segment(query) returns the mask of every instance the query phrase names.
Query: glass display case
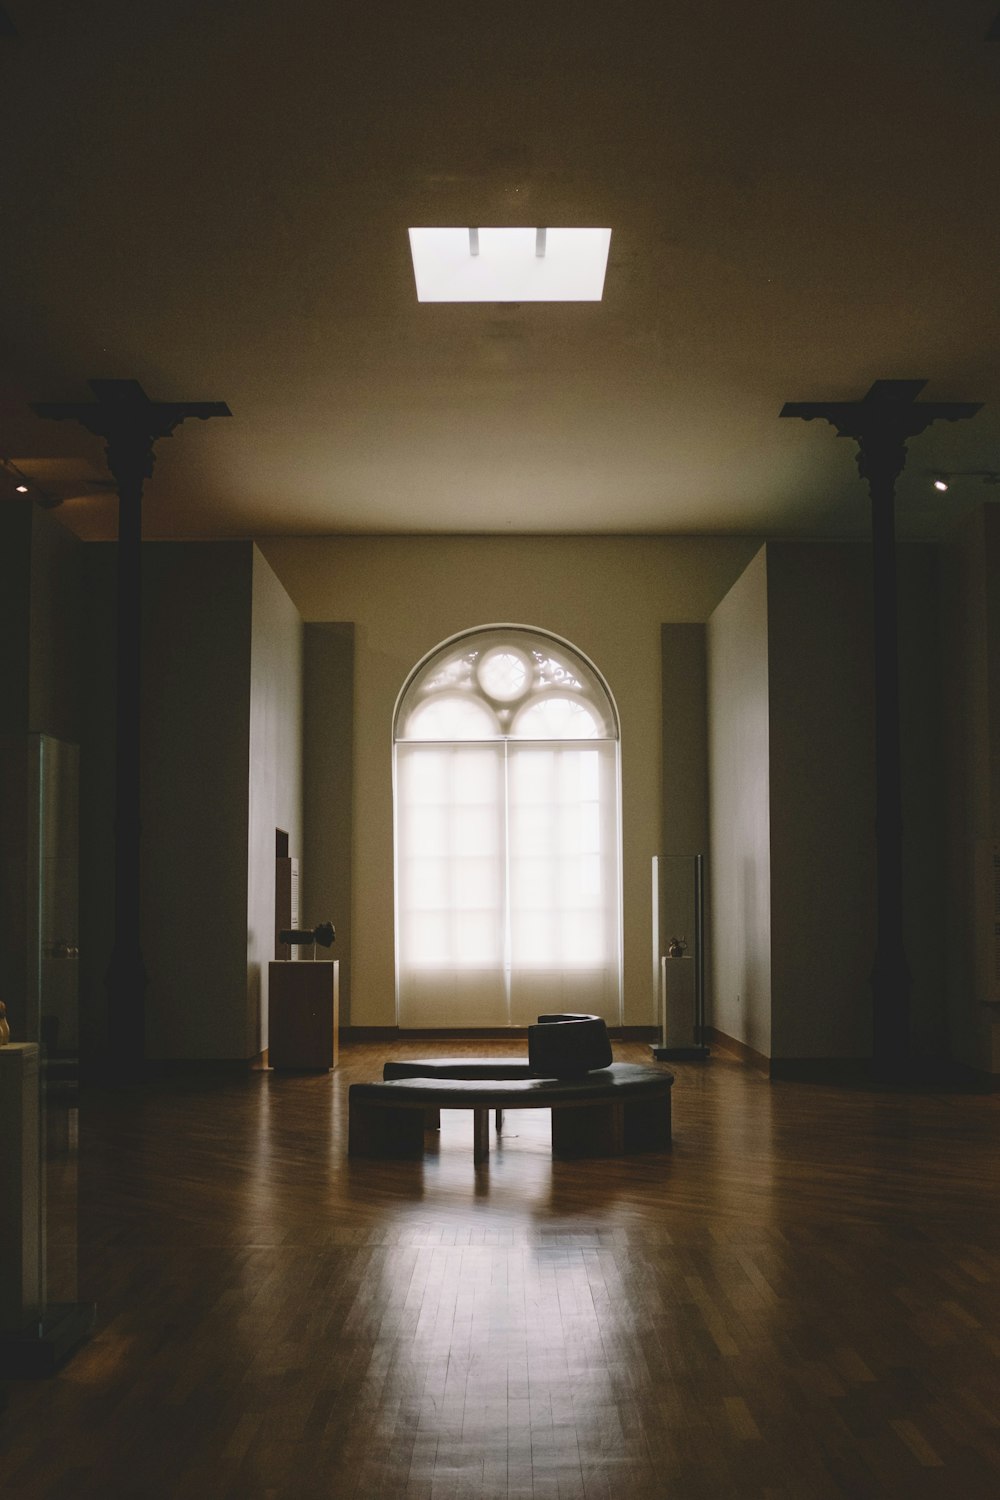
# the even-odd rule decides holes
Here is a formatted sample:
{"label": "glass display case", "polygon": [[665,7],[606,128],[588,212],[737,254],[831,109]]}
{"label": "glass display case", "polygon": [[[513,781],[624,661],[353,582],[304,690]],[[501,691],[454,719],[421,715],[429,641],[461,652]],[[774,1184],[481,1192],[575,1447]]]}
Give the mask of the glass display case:
{"label": "glass display case", "polygon": [[704,955],[704,856],[652,856],[652,980],[660,1038],[651,1051],[658,1060],[705,1060],[709,1054],[705,1024]]}
{"label": "glass display case", "polygon": [[0,1206],[10,1244],[4,1246],[18,1268],[5,1290],[0,1317],[0,1370],[9,1375],[42,1375],[56,1368],[89,1331],[94,1319],[94,1305],[79,1302],[77,1236],[79,1081],[78,815],[79,747],[46,735],[0,738],[0,863],[3,899],[0,903],[0,996],[6,1004],[11,1038],[0,1059],[5,1081],[5,1202]]}

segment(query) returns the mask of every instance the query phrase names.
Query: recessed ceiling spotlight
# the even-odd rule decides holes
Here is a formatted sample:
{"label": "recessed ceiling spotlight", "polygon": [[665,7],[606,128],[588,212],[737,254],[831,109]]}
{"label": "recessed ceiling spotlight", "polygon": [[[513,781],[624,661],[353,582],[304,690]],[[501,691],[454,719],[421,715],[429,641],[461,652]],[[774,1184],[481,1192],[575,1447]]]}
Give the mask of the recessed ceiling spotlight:
{"label": "recessed ceiling spotlight", "polygon": [[12,484],[12,491],[20,496],[31,495],[35,503],[50,508],[57,506],[61,501],[46,492],[35,479],[29,479],[14,461],[0,456],[0,471],[8,476]]}
{"label": "recessed ceiling spotlight", "polygon": [[1000,470],[980,470],[950,471],[928,470],[924,472],[933,480],[934,488],[940,492],[948,491],[953,480],[963,478],[980,478],[985,484],[996,485],[1000,484]]}
{"label": "recessed ceiling spotlight", "polygon": [[418,302],[549,302],[602,300],[611,233],[608,228],[409,228],[409,235]]}
{"label": "recessed ceiling spotlight", "polygon": [[15,463],[4,457],[0,457],[0,468],[13,482],[13,488],[15,492],[22,495],[30,493],[30,487],[26,476]]}

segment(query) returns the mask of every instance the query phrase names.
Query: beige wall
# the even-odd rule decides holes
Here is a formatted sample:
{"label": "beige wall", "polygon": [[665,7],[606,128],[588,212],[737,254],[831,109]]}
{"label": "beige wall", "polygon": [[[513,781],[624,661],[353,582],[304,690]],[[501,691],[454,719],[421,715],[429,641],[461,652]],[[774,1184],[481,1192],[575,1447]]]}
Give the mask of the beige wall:
{"label": "beige wall", "polygon": [[978,506],[956,529],[944,550],[943,616],[947,666],[945,708],[948,802],[948,836],[947,987],[951,1046],[955,1056],[974,1067],[1000,1074],[1000,1009],[983,1003],[990,998],[986,969],[994,948],[992,904],[978,888],[983,878],[978,864],[984,848],[1000,839],[1000,505]]}
{"label": "beige wall", "polygon": [[708,976],[707,1010],[710,1024],[765,1056],[770,1056],[772,1035],[770,777],[768,647],[768,564],[766,548],[762,548],[709,618],[707,634],[710,831],[709,894],[713,937]]}
{"label": "beige wall", "polygon": [[707,626],[701,623],[664,624],[661,633],[662,756],[661,771],[662,851],[668,856],[685,858],[698,853],[707,854],[708,841],[707,644]]}
{"label": "beige wall", "polygon": [[264,540],[260,547],[305,620],[355,622],[352,1024],[395,1024],[391,732],[393,706],[405,679],[420,658],[447,637],[476,625],[504,622],[537,626],[568,639],[597,664],[615,695],[622,727],[624,928],[624,1016],[627,1024],[652,1024],[650,864],[661,837],[661,622],[705,621],[758,545],[746,539],[522,537],[361,537]]}
{"label": "beige wall", "polygon": [[353,775],[354,625],[349,623],[313,622],[304,626],[303,683],[303,784],[306,803],[303,819],[300,888],[303,924],[311,928],[324,921],[333,921],[336,932],[334,954],[339,962],[339,992],[341,1025],[352,1025],[352,941],[351,914],[353,822]]}
{"label": "beige wall", "polygon": [[869,554],[864,544],[788,542],[767,545],[772,987],[771,1055],[777,1058],[864,1058],[871,1050],[871,975],[875,938],[872,620]]}
{"label": "beige wall", "polygon": [[911,973],[911,1024],[915,1046],[924,1056],[947,1057],[949,1046],[946,995],[947,869],[947,779],[945,740],[948,728],[942,709],[946,681],[950,671],[942,640],[941,549],[936,545],[903,542],[898,549],[900,644],[900,714],[904,879],[904,943]]}
{"label": "beige wall", "polygon": [[80,541],[49,512],[33,504],[30,618],[30,662],[28,716],[30,729],[72,742],[79,739],[80,713]]}
{"label": "beige wall", "polygon": [[4,502],[0,512],[0,734],[21,735],[29,728],[30,638],[32,560],[32,502],[16,500]]}
{"label": "beige wall", "polygon": [[[266,1043],[266,963],[273,955],[275,825],[288,829],[295,848],[301,836],[301,620],[265,561],[250,543],[148,543],[143,549],[143,676],[142,767],[143,950],[149,978],[146,1000],[146,1053],[156,1059],[247,1059]],[[82,548],[87,601],[81,819],[82,1030],[85,1054],[99,1058],[107,1048],[105,981],[113,934],[113,852],[115,546],[93,543]]]}
{"label": "beige wall", "polygon": [[268,1045],[268,964],[274,957],[275,878],[275,832],[278,827],[289,833],[289,850],[298,857],[302,847],[302,620],[262,554],[254,546],[252,572],[252,623],[249,646],[249,728],[248,751],[249,805],[247,841],[247,942],[246,959],[247,1001],[242,1056],[247,1057]]}
{"label": "beige wall", "polygon": [[[142,753],[142,943],[149,979],[146,1001],[146,1054],[155,1059],[247,1057],[242,1001],[246,987],[245,935],[247,920],[245,853],[248,810],[249,635],[252,547],[247,543],[154,543],[143,548],[144,611]],[[88,554],[99,550],[107,569],[106,587],[113,589],[114,547],[86,548]],[[113,762],[114,717],[99,724]],[[113,882],[113,850],[107,876],[109,905]]]}
{"label": "beige wall", "polygon": [[[769,543],[766,557],[751,539],[369,537],[271,540],[262,547],[275,573],[249,543],[155,544],[148,549],[145,838],[161,852],[148,868],[146,895],[164,939],[152,938],[151,1052],[165,1056],[247,1056],[261,1044],[259,967],[269,956],[274,826],[287,827],[301,853],[298,666],[303,643],[295,606],[311,621],[351,620],[355,624],[353,822],[339,823],[338,868],[350,870],[354,935],[352,1024],[391,1025],[394,1020],[390,726],[396,695],[416,661],[443,639],[472,626],[503,620],[536,625],[568,638],[598,664],[615,694],[622,720],[625,907],[625,1020],[651,1023],[649,857],[681,836],[698,841],[704,790],[695,786],[704,701],[697,675],[701,621],[714,644],[711,741],[714,968],[709,975],[715,1024],[776,1057],[829,1056],[867,1050],[868,967],[870,962],[870,769],[864,705],[870,620],[865,548],[823,543]],[[943,612],[947,623],[944,716],[934,548],[902,549],[900,602],[908,941],[918,1035],[933,1047],[942,1027],[945,962],[955,1054],[984,1068],[994,1059],[996,1026],[975,988],[972,855],[977,840],[1000,835],[1000,589],[1000,508],[987,506],[969,520],[948,551]],[[86,553],[86,731],[83,737],[84,951],[90,978],[86,1049],[100,1051],[110,898],[113,677],[113,547],[88,546]],[[767,842],[759,828],[760,702],[767,702]],[[345,919],[304,870],[307,915]],[[239,930],[240,957],[224,957],[208,929],[220,920]],[[58,535],[37,550],[45,577],[56,579],[64,560]],[[951,904],[946,911],[941,809],[949,807]],[[770,945],[759,937],[764,910],[746,905],[763,891],[770,902]],[[747,995],[771,994],[767,1016],[740,1014]],[[254,833],[249,833],[250,755],[259,774]],[[330,781],[348,777],[350,735]],[[947,779],[939,754],[942,721],[950,744]],[[323,783],[322,746],[310,774]],[[183,873],[160,887],[156,869]],[[332,694],[349,691],[346,669]],[[250,729],[251,675],[257,716]],[[217,1001],[236,986],[238,1003]]]}
{"label": "beige wall", "polygon": [[[712,1024],[777,1061],[868,1057],[871,1051],[871,977],[876,940],[874,750],[871,570],[869,548],[860,542],[769,541],[708,621],[712,960],[710,987]],[[944,993],[945,907],[937,554],[932,547],[910,544],[899,548],[900,710],[904,844],[904,935],[911,973],[911,1032],[916,1051],[929,1057],[945,1055]]]}
{"label": "beige wall", "polygon": [[27,498],[16,497],[5,502],[0,513],[0,733],[17,734],[40,732],[73,742],[79,738],[80,618],[80,542],[48,512]]}

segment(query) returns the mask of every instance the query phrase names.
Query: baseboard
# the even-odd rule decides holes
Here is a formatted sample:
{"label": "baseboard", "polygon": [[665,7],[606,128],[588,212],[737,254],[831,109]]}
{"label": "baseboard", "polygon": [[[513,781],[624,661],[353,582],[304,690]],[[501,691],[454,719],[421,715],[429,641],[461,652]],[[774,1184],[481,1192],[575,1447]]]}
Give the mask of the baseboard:
{"label": "baseboard", "polygon": [[[713,1047],[775,1081],[827,1084],[851,1087],[885,1087],[875,1076],[871,1058],[770,1058],[714,1027],[707,1027],[706,1032]],[[949,1059],[917,1059],[912,1062],[905,1082],[900,1079],[900,1086],[950,1089],[965,1092],[1000,1092],[1000,1077]]]}
{"label": "baseboard", "polygon": [[712,1026],[703,1028],[706,1038],[712,1047],[765,1075],[769,1075],[771,1060],[745,1043]]}
{"label": "baseboard", "polygon": [[768,1071],[771,1079],[778,1081],[856,1085],[870,1082],[872,1078],[871,1059],[849,1058],[770,1058]]}
{"label": "baseboard", "polygon": [[952,1059],[919,1057],[908,1060],[899,1077],[889,1082],[878,1073],[871,1058],[774,1058],[770,1060],[770,1076],[773,1080],[824,1084],[877,1089],[892,1088],[941,1090],[968,1093],[1000,1092],[1000,1080],[997,1076]]}
{"label": "baseboard", "polygon": [[197,1077],[242,1077],[266,1064],[266,1051],[244,1059],[146,1059],[144,1066],[144,1076],[149,1080],[185,1075]]}
{"label": "baseboard", "polygon": [[418,1040],[493,1039],[526,1040],[528,1031],[524,1028],[403,1028],[396,1026],[349,1026],[341,1028],[341,1041],[345,1043],[366,1043]]}
{"label": "baseboard", "polygon": [[400,1040],[421,1039],[492,1039],[527,1040],[527,1027],[492,1027],[482,1028],[456,1027],[454,1028],[398,1028],[397,1033]]}

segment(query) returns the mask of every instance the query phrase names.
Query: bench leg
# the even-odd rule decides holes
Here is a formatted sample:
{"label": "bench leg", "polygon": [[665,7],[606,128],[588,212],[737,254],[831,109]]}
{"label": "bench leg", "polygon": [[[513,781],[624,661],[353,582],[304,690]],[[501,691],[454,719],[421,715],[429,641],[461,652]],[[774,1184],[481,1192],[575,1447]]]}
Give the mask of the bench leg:
{"label": "bench leg", "polygon": [[496,1132],[498,1135],[502,1134],[503,1126],[503,1111],[501,1108],[497,1108],[495,1112],[495,1122]]}
{"label": "bench leg", "polygon": [[430,1131],[440,1131],[440,1108],[427,1108],[424,1112],[424,1129]]}
{"label": "bench leg", "polygon": [[489,1153],[489,1109],[477,1107],[473,1109],[474,1133],[474,1162],[478,1164],[488,1159]]}
{"label": "bench leg", "polygon": [[610,1101],[594,1104],[551,1109],[552,1153],[554,1157],[597,1157],[622,1155],[624,1150],[624,1130],[623,1105],[621,1101]]}
{"label": "bench leg", "polygon": [[424,1147],[424,1115],[422,1109],[382,1107],[351,1099],[349,1110],[349,1134],[348,1155],[364,1157],[422,1159]]}
{"label": "bench leg", "polygon": [[651,1150],[664,1150],[671,1146],[671,1097],[669,1091],[665,1098],[629,1100],[623,1102],[624,1118],[624,1149],[627,1154]]}

